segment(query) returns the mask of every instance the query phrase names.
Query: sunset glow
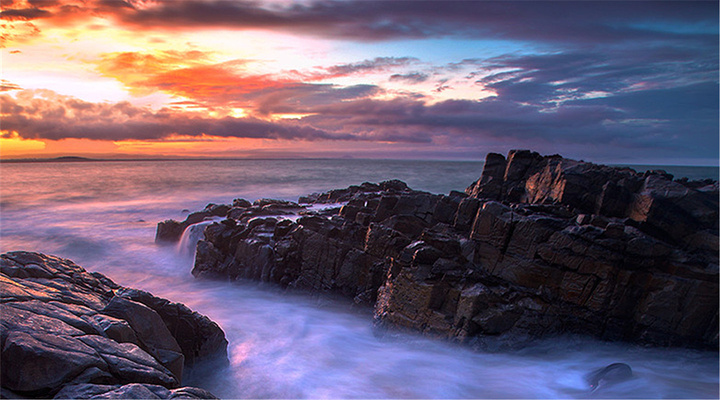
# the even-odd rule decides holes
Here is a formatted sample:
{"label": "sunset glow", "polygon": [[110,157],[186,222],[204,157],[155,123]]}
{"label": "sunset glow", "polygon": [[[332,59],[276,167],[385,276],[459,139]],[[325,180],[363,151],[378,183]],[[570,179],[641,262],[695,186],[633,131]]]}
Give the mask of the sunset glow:
{"label": "sunset glow", "polygon": [[261,154],[273,157],[333,157],[482,159],[488,151],[503,152],[515,147],[607,162],[660,162],[672,159],[691,164],[718,164],[718,2],[429,2],[425,1],[261,2],[194,0],[171,1],[155,0],[3,0],[2,19],[2,133],[0,156],[7,158],[82,155],[116,158],[147,157],[246,157]]}

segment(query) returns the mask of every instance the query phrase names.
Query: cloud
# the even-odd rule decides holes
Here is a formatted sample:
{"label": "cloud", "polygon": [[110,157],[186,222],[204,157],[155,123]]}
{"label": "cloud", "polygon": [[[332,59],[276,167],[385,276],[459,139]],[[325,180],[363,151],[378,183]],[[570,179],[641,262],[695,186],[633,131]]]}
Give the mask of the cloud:
{"label": "cloud", "polygon": [[389,80],[392,82],[402,82],[411,84],[415,84],[424,82],[428,80],[429,76],[426,74],[418,72],[413,72],[406,74],[394,74],[390,76]]}
{"label": "cloud", "polygon": [[42,9],[34,8],[24,8],[20,9],[7,9],[0,12],[0,19],[10,20],[8,21],[24,20],[24,21],[42,18],[48,18],[52,16],[52,13]]}
{"label": "cloud", "polygon": [[[306,115],[301,121],[309,126],[332,135],[381,142],[432,143],[481,143],[489,140],[529,147],[524,143],[539,142],[593,146],[673,150],[681,148],[707,155],[717,151],[717,139],[708,133],[717,127],[718,116],[716,93],[717,50],[658,45],[639,52],[619,47],[602,52],[581,50],[542,54],[508,55],[486,59],[470,59],[448,66],[447,70],[465,75],[464,68],[476,68],[464,77],[496,95],[483,101],[449,100],[428,104],[427,99],[408,96],[396,97],[375,85],[340,86],[331,84],[309,83],[298,80],[310,73],[300,73],[287,77],[250,74],[243,59],[213,65],[207,53],[151,55],[125,53],[108,57],[108,73],[118,71],[118,78],[135,86],[162,91],[191,99],[194,106],[217,107],[228,105],[240,107],[256,117],[266,118],[276,114]],[[377,58],[369,60],[327,67],[313,74],[341,75],[356,74],[409,65],[415,61],[409,58]],[[417,72],[394,78],[424,80],[428,75]],[[128,71],[141,71],[141,80],[136,82],[122,75]],[[438,90],[448,90],[448,78],[438,79]],[[693,131],[681,137],[676,131]],[[377,100],[379,93],[391,99]]]}
{"label": "cloud", "polygon": [[345,76],[365,73],[370,72],[383,72],[396,67],[403,67],[419,60],[413,57],[378,57],[372,60],[365,60],[361,62],[338,65],[323,68],[325,74],[319,74],[318,76],[324,79],[335,77]]}
{"label": "cloud", "polygon": [[471,75],[484,76],[475,83],[494,92],[500,99],[531,104],[547,108],[553,108],[564,102],[595,98],[606,98],[629,92],[685,87],[716,81],[718,68],[717,49],[697,48],[684,48],[668,45],[660,45],[639,50],[620,48],[608,49],[602,52],[570,51],[550,54],[508,55],[474,62],[478,69]]}
{"label": "cloud", "polygon": [[[356,97],[373,87],[347,87],[345,93],[327,84],[330,95],[314,93],[320,85],[311,85],[293,94],[281,93],[277,102],[271,103],[272,90],[249,101],[269,102],[267,106],[275,112],[302,112],[310,115],[291,121],[271,121],[253,117],[235,118],[229,116],[212,118],[205,113],[165,109],[154,111],[124,102],[114,104],[86,102],[49,91],[17,91],[15,95],[1,94],[3,136],[8,137],[17,132],[21,138],[57,140],[65,138],[86,138],[100,140],[141,140],[162,141],[180,137],[190,140],[205,140],[209,137],[261,138],[312,141],[345,141],[371,143],[380,146],[384,143],[403,143],[409,146],[433,146],[440,151],[451,149],[483,148],[492,145],[496,148],[532,147],[547,151],[561,151],[565,148],[586,148],[589,154],[657,157],[677,155],[679,151],[693,158],[717,158],[718,85],[715,81],[695,85],[628,91],[605,97],[572,99],[549,108],[541,102],[530,104],[499,96],[480,100],[450,100],[429,104],[419,99],[397,98],[384,100]],[[348,97],[347,101],[327,101],[323,96]],[[317,102],[306,101],[318,94]]]}
{"label": "cloud", "polygon": [[328,84],[297,84],[293,86],[279,89],[271,88],[250,93],[244,97],[257,113],[264,116],[272,114],[301,114],[312,113],[319,108],[328,105],[347,101],[352,99],[365,98],[379,93],[380,89],[374,85],[363,84],[344,87]]}
{"label": "cloud", "polygon": [[8,81],[4,79],[0,79],[0,92],[2,92],[18,90],[22,89],[20,86],[14,83]]}
{"label": "cloud", "polygon": [[292,79],[274,77],[267,74],[261,75],[250,73],[244,69],[249,60],[234,60],[213,64],[210,54],[198,51],[166,51],[152,54],[136,52],[106,53],[98,63],[97,69],[103,75],[114,78],[121,82],[132,92],[138,94],[146,94],[159,91],[208,103],[224,103],[242,100],[243,96],[270,88],[278,89],[296,86],[298,82]]}
{"label": "cloud", "polygon": [[61,4],[61,0],[27,0],[28,4],[34,7],[52,7],[57,6]]}
{"label": "cloud", "polygon": [[364,138],[342,133],[333,133],[295,122],[274,122],[251,118],[239,118],[227,117],[215,119],[196,113],[180,113],[165,109],[154,112],[144,108],[138,108],[126,102],[113,104],[85,102],[68,96],[62,96],[48,90],[20,91],[15,98],[8,95],[0,95],[3,116],[2,137],[12,137],[16,132],[21,138],[56,140],[68,138],[82,138],[98,140],[158,140],[174,136],[199,137],[203,136],[306,140],[361,140]]}
{"label": "cloud", "polygon": [[241,29],[282,29],[298,33],[327,37],[340,37],[358,40],[385,40],[398,38],[463,37],[582,43],[614,42],[626,40],[668,40],[687,33],[673,31],[669,25],[676,22],[691,24],[705,23],[717,27],[717,2],[694,2],[691,6],[682,2],[634,2],[621,4],[610,2],[477,2],[455,1],[436,2],[424,1],[362,1],[294,3],[284,7],[265,6],[261,3],[187,0],[182,2],[164,1],[120,16],[126,23],[170,28],[220,26]]}
{"label": "cloud", "polygon": [[411,58],[379,58],[358,63],[327,67],[323,72],[270,75],[250,72],[247,67],[251,60],[235,60],[218,63],[212,63],[211,54],[195,51],[185,52],[170,51],[151,54],[132,52],[106,54],[98,64],[98,71],[121,82],[133,93],[142,95],[159,91],[189,99],[206,107],[240,107],[263,116],[280,113],[302,113],[315,106],[375,95],[381,91],[376,85],[362,84],[344,87],[326,83],[307,83],[301,79],[309,76],[311,81],[330,76],[334,77],[403,65],[410,62]]}
{"label": "cloud", "polygon": [[686,41],[717,41],[718,2],[647,1],[639,2],[549,2],[417,1],[316,1],[288,3],[272,3],[237,1],[195,0],[176,1],[172,0],[132,1],[93,0],[62,5],[50,2],[31,8],[13,7],[3,11],[3,18],[52,18],[61,23],[72,23],[89,15],[101,15],[114,18],[121,23],[144,29],[182,30],[195,29],[268,29],[326,38],[340,38],[362,41],[444,37],[516,40],[581,45],[638,41],[649,42]]}
{"label": "cloud", "polygon": [[695,157],[717,158],[718,88],[716,81],[666,89],[659,88],[623,93],[608,97],[578,98],[549,106],[542,101],[533,104],[517,100],[534,96],[498,96],[479,101],[467,100],[448,100],[433,104],[411,99],[379,100],[366,99],[316,107],[313,115],[303,118],[303,122],[324,130],[349,132],[379,140],[402,140],[408,142],[412,136],[418,142],[430,142],[449,146],[465,143],[469,146],[482,146],[488,143],[498,143],[511,147],[530,147],[551,143],[559,149],[569,146],[583,146],[608,154],[662,155],[675,154],[680,150]]}
{"label": "cloud", "polygon": [[[230,135],[307,140],[353,140],[433,144],[444,148],[481,146],[487,143],[529,148],[542,143],[620,151],[718,157],[718,2],[551,2],[311,1],[290,3],[199,0],[168,1],[70,0],[61,2],[33,0],[6,4],[0,17],[28,31],[22,35],[1,34],[4,41],[37,35],[32,19],[42,28],[48,24],[71,26],[89,15],[107,17],[124,28],[146,31],[185,31],[215,29],[274,30],[335,40],[341,39],[361,42],[432,38],[489,39],[522,43],[522,51],[491,58],[474,57],[437,67],[412,57],[379,57],[315,68],[309,71],[287,71],[271,74],[251,66],[252,60],[215,61],[213,54],[196,51],[106,53],[96,67],[103,75],[117,79],[135,94],[142,95],[160,91],[178,97],[179,102],[164,110],[151,111],[125,103],[109,104],[88,103],[43,92],[3,94],[3,113],[3,130],[17,130],[24,137],[55,138],[72,137],[165,139],[174,135]],[[402,95],[374,84],[337,85],[331,79],[380,73],[392,82],[426,89],[426,98],[418,93]],[[234,118],[227,112],[217,119],[187,111],[220,109],[241,108],[252,117]],[[468,98],[478,91],[492,92],[495,96],[481,100],[448,99],[464,90]],[[306,115],[298,122],[277,122],[270,120],[279,114]],[[17,87],[3,81],[3,89],[17,91]]]}

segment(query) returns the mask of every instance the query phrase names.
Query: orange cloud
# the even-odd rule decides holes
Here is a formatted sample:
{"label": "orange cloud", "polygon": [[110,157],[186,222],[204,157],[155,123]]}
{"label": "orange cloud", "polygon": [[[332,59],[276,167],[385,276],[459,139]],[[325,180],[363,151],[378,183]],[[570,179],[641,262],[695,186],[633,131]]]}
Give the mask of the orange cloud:
{"label": "orange cloud", "polygon": [[257,64],[255,60],[239,59],[214,63],[214,54],[198,51],[163,51],[152,53],[125,52],[104,54],[96,69],[105,76],[113,78],[124,84],[131,93],[138,95],[147,95],[158,91],[178,97],[184,101],[176,109],[203,109],[223,115],[232,115],[232,109],[243,109],[243,114],[266,118],[281,117],[285,115],[304,115],[313,114],[315,108],[342,102],[372,97],[381,93],[382,89],[374,85],[341,86],[317,81],[347,76],[383,72],[417,62],[414,58],[381,57],[354,63],[315,68],[313,71],[282,71],[276,74],[256,74]]}
{"label": "orange cloud", "polygon": [[172,94],[190,98],[226,101],[230,101],[244,95],[262,90],[283,88],[297,84],[291,80],[278,79],[268,75],[245,75],[237,72],[236,66],[244,61],[232,61],[219,64],[177,69],[149,77],[146,83],[151,86]]}
{"label": "orange cloud", "polygon": [[234,60],[218,63],[211,62],[211,54],[199,51],[166,51],[149,54],[130,52],[105,54],[96,69],[104,75],[121,81],[134,94],[143,95],[158,91],[203,102],[208,106],[241,106],[243,96],[263,90],[292,87],[298,83],[292,79],[275,77],[268,74],[254,74],[247,72],[248,60]]}
{"label": "orange cloud", "polygon": [[98,64],[97,69],[103,75],[114,78],[123,83],[128,90],[137,95],[145,95],[158,90],[157,86],[150,81],[155,77],[173,70],[198,66],[208,62],[210,54],[199,51],[164,51],[150,54],[134,52],[126,52],[105,54]]}
{"label": "orange cloud", "polygon": [[40,35],[40,30],[36,25],[28,21],[22,21],[9,20],[11,21],[0,24],[0,48],[5,48],[14,43],[23,43]]}
{"label": "orange cloud", "polygon": [[115,1],[57,0],[30,0],[28,1],[3,1],[3,6],[0,12],[0,18],[3,22],[1,26],[2,30],[0,34],[0,48],[6,47],[11,44],[24,43],[41,36],[41,32],[48,27],[72,27],[93,17],[120,15],[119,8],[120,1]]}

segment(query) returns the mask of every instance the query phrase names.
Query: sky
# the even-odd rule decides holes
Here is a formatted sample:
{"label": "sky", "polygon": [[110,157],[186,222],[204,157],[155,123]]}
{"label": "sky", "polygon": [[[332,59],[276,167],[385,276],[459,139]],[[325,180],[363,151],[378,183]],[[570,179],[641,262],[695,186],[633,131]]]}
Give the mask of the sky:
{"label": "sky", "polygon": [[686,165],[719,165],[718,1],[558,1],[371,1],[61,0],[2,0],[0,46],[2,53],[2,81],[0,85],[0,156],[4,159],[29,157],[84,156],[100,158],[265,157],[331,157],[482,160],[488,152],[504,153],[513,148],[607,163]]}

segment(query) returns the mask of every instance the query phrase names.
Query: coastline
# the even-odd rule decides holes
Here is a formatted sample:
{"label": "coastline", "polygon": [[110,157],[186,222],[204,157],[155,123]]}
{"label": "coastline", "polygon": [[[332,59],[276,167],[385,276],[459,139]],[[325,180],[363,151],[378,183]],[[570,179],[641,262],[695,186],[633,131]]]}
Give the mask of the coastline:
{"label": "coastline", "polygon": [[[193,276],[257,280],[305,290],[339,293],[374,308],[377,325],[418,331],[483,347],[488,336],[512,347],[537,338],[570,332],[587,334],[605,339],[717,349],[717,327],[711,324],[717,313],[717,270],[711,267],[717,264],[717,201],[717,181],[675,181],[662,170],[639,174],[627,168],[609,167],[515,150],[506,158],[495,154],[489,155],[481,178],[464,192],[452,192],[447,196],[413,191],[400,181],[369,183],[300,198],[300,204],[262,199],[252,203],[238,198],[232,205],[208,205],[205,210],[193,213],[183,222],[167,221],[158,224],[156,241],[176,241],[188,227],[211,217],[227,219],[208,225],[198,244]],[[342,207],[317,212],[305,211],[303,204],[341,203]],[[686,305],[673,317],[664,316],[669,303]],[[677,212],[684,206],[683,217],[673,217],[667,212]],[[677,293],[667,292],[665,288],[679,286]],[[701,221],[689,215],[703,215]]]}
{"label": "coastline", "polygon": [[[287,354],[292,354],[296,363],[304,363],[308,356],[307,351],[308,348],[317,348],[318,342],[311,342],[297,343],[289,347],[284,347],[276,348],[274,343],[258,343],[252,344],[254,335],[259,335],[253,332],[264,332],[260,334],[263,337],[274,338],[268,340],[277,341],[284,341],[283,337],[294,337],[296,329],[299,327],[301,332],[310,328],[301,328],[304,326],[313,326],[310,337],[323,337],[321,349],[326,347],[339,354],[345,354],[344,352],[349,351],[351,355],[355,353],[350,349],[336,348],[338,341],[347,340],[335,335],[341,335],[346,338],[353,335],[353,348],[364,348],[370,338],[378,337],[379,343],[371,345],[369,348],[362,351],[369,353],[356,360],[352,358],[358,355],[349,356],[349,355],[343,357],[351,357],[348,361],[351,365],[358,363],[362,364],[369,361],[364,357],[376,357],[372,355],[375,354],[379,359],[383,359],[398,357],[407,357],[412,360],[415,357],[429,357],[430,354],[419,353],[423,351],[419,349],[413,350],[418,353],[412,355],[403,353],[405,350],[396,346],[391,346],[392,350],[385,350],[388,341],[399,340],[394,338],[401,338],[414,337],[398,334],[395,325],[388,325],[390,329],[385,330],[379,322],[372,331],[363,331],[370,328],[362,324],[369,324],[369,318],[365,312],[361,318],[348,320],[343,316],[338,323],[342,322],[346,326],[327,326],[327,321],[338,318],[338,315],[326,314],[316,316],[317,320],[309,320],[293,321],[292,314],[299,312],[294,303],[303,303],[306,299],[308,304],[305,306],[309,310],[316,308],[322,302],[323,295],[317,300],[311,300],[316,297],[310,296],[309,300],[304,297],[290,299],[290,300],[285,299],[291,293],[286,293],[281,289],[282,285],[272,285],[278,289],[271,289],[276,297],[268,298],[273,303],[259,303],[251,297],[261,293],[253,294],[242,289],[248,284],[241,284],[229,285],[226,283],[228,279],[225,277],[219,281],[201,279],[193,283],[189,272],[192,267],[192,261],[183,261],[185,256],[181,256],[179,246],[174,245],[166,246],[158,246],[138,247],[139,243],[151,242],[152,238],[151,234],[155,227],[155,221],[162,220],[163,212],[172,213],[171,215],[184,214],[178,210],[188,205],[188,197],[184,196],[178,196],[174,203],[169,204],[149,202],[143,205],[141,212],[135,212],[138,206],[133,203],[124,204],[115,202],[115,198],[113,193],[123,193],[121,192],[109,192],[111,195],[104,197],[95,197],[92,202],[78,203],[75,207],[70,203],[62,203],[58,204],[62,208],[54,208],[54,198],[41,207],[47,212],[39,214],[34,213],[39,207],[32,204],[16,203],[28,210],[18,213],[11,208],[3,208],[17,214],[15,219],[8,219],[13,215],[7,213],[3,216],[6,221],[17,221],[21,225],[11,224],[5,224],[3,230],[6,233],[11,233],[17,235],[13,231],[22,232],[21,227],[28,221],[37,221],[41,223],[30,223],[35,227],[33,231],[39,229],[38,234],[43,235],[56,235],[58,231],[59,227],[68,226],[67,235],[62,235],[69,238],[67,242],[67,248],[76,251],[84,248],[90,250],[90,253],[80,253],[79,264],[85,266],[91,270],[98,270],[114,279],[118,282],[131,283],[131,286],[139,287],[154,293],[162,294],[163,297],[178,300],[189,305],[194,309],[197,309],[207,313],[216,321],[218,321],[226,332],[230,332],[228,339],[232,348],[231,353],[236,357],[245,353],[248,346],[253,346],[268,347],[268,354],[274,354],[278,351]],[[489,357],[489,354],[506,354],[509,356],[523,351],[518,348],[524,348],[530,351],[543,343],[545,339],[534,339],[524,342],[514,339],[509,341],[495,340],[486,335],[487,340],[483,343],[479,342],[473,343],[471,337],[468,343],[471,346],[464,346],[456,347],[458,353],[441,353],[449,360],[458,357],[455,362],[460,363],[471,370],[474,370],[474,364],[486,362],[481,359]],[[297,225],[302,227],[308,231],[308,235],[320,240],[338,240],[337,236],[338,232],[343,232],[343,227],[333,233],[333,224],[324,222],[322,218],[328,218],[337,222],[344,218],[348,217],[355,211],[349,206],[343,213],[343,215],[332,215],[341,213],[339,208],[335,207],[335,210],[326,215],[314,215],[311,213],[301,216],[296,219],[307,218]],[[223,388],[228,383],[223,383],[223,379],[233,379],[223,377],[234,377],[244,383],[237,385],[248,385],[248,378],[252,383],[252,378],[249,376],[241,379],[241,372],[233,367],[226,369],[222,369],[222,372],[217,371],[220,376],[208,373],[208,379],[214,382],[207,387],[212,389],[213,393],[222,397],[238,397],[242,393],[252,393],[246,396],[254,397],[261,396],[261,392],[254,391],[246,392],[239,386],[232,386],[232,390]],[[647,358],[640,357],[645,361],[636,361],[632,358],[628,358],[624,355],[625,351],[621,347],[617,347],[610,359],[599,357],[598,360],[602,359],[604,364],[608,365],[614,362],[621,361],[627,362],[636,370],[641,378],[644,386],[647,375],[647,367],[642,364],[650,362],[653,357],[665,357],[657,353],[648,353]],[[273,218],[278,219],[271,234],[269,225],[263,223],[253,227],[246,239],[256,239],[260,240],[262,235],[274,235],[279,224],[281,229],[287,229],[290,225],[283,227],[284,223],[279,223],[283,219],[271,216],[273,215],[261,215],[257,220]],[[558,366],[558,371],[562,370],[566,374],[573,376],[580,373],[581,371],[588,372],[598,367],[602,367],[602,364],[592,364],[588,365],[582,364],[572,364],[576,361],[569,361],[573,356],[564,353],[563,358],[568,357],[564,366]],[[398,229],[405,230],[412,229],[412,223],[409,227],[406,223],[416,221],[416,220],[403,217],[405,221],[397,218],[393,221],[384,222],[385,219],[375,222],[376,224],[381,225],[378,229],[376,233],[382,233],[382,225],[393,225],[393,229],[398,231]],[[358,192],[352,194],[353,189],[348,188],[344,189],[338,189],[325,192],[326,200],[330,200],[331,195],[335,197],[333,201],[340,199],[344,196],[349,196],[344,199],[349,203]],[[334,392],[338,397],[351,396],[361,396],[359,395],[369,396],[369,393],[377,393],[373,396],[388,396],[387,392],[380,391],[376,388],[372,389],[371,386],[364,385],[366,391],[354,392]],[[292,375],[292,371],[288,370],[280,365],[272,364],[277,371],[278,376],[273,376],[276,387],[283,387],[286,383],[286,379]],[[554,391],[546,392],[548,397],[564,397],[568,396],[572,397],[581,396],[583,392],[567,392],[562,389],[557,388],[557,382],[551,380],[550,384],[555,387],[547,390],[562,390],[559,392]],[[485,392],[478,388],[475,388],[470,391],[464,392],[455,392],[458,397],[482,397],[495,392]],[[196,184],[200,184],[204,182],[216,178],[211,172],[211,170],[199,170],[196,175],[200,180],[196,180]],[[322,214],[318,208],[324,208],[331,205],[324,200],[320,200],[321,194],[315,195],[315,199],[311,196],[303,200],[311,200],[316,206],[315,211]],[[301,396],[296,393],[303,393],[304,387],[298,382],[293,385],[297,385],[299,392],[291,392],[273,391],[274,396],[286,397]],[[226,179],[220,179],[214,187],[221,187],[228,192],[239,193],[238,189],[227,183],[233,182]],[[384,239],[382,234],[376,237],[377,246],[371,247],[371,251],[380,253],[385,245],[389,245],[390,241]],[[462,198],[460,202],[466,199],[461,192],[456,192],[449,196],[433,195],[428,192],[419,196],[433,199],[438,198],[453,197],[458,199]],[[389,193],[384,193],[388,197],[392,197],[397,195],[413,197],[414,191],[405,191],[401,186],[396,186],[397,192],[393,194]],[[427,348],[443,348],[443,342],[447,343],[446,339],[433,342],[429,341],[420,346]],[[257,203],[258,208],[268,207],[265,211],[269,213],[275,207],[279,209],[283,208],[272,204],[274,202],[267,201]],[[258,321],[251,321],[255,316],[256,313],[274,315],[278,313],[271,321],[259,319]],[[293,293],[321,293],[300,285],[294,286],[297,290],[292,290]],[[349,286],[345,286],[348,290],[353,284],[353,279],[352,275],[354,272],[352,268],[347,268],[345,272],[350,271],[350,275],[344,275],[345,281]],[[359,202],[349,205],[359,207],[353,221],[357,221],[358,214],[369,210],[362,210],[366,205],[367,201],[372,199],[366,199],[361,207]],[[323,239],[322,235],[318,236],[312,235],[309,231],[321,231],[315,233],[321,233],[323,226],[331,228],[325,232],[329,235],[328,239]],[[514,391],[510,387],[506,387],[502,393],[515,393],[514,396],[524,397],[530,395],[527,393]],[[101,168],[96,170],[92,170],[93,176],[97,173],[106,175],[110,171],[105,163],[97,165],[106,165]],[[630,390],[627,385],[618,387],[621,392],[608,392],[611,393],[616,393],[616,398],[625,396],[617,393],[627,393],[627,395],[634,392],[622,392],[622,390]],[[481,351],[474,355],[469,355],[459,348],[474,348]],[[164,191],[157,191],[152,194],[163,201],[168,201]],[[417,397],[422,393],[435,393],[429,388],[417,388],[418,391],[414,392]],[[355,304],[352,300],[357,296],[348,297],[346,293],[342,305]],[[48,223],[57,225],[47,233],[43,233],[43,225]],[[541,365],[536,363],[527,364],[528,371],[534,371]],[[366,306],[361,307],[366,310],[370,307],[370,309],[375,306],[367,302],[363,303],[363,296],[357,299]],[[606,346],[598,342],[591,342],[581,346],[587,347]],[[257,197],[261,197],[263,193],[273,193],[264,186],[263,189],[257,191]],[[387,376],[395,376],[389,371],[380,372],[377,368],[373,368],[375,374],[391,374]],[[278,327],[274,321],[278,318],[284,319],[288,318],[291,320],[281,323]],[[263,371],[251,368],[253,375],[258,374],[259,378],[263,376]],[[478,177],[480,171],[476,171],[471,179],[465,178],[466,184]],[[65,257],[75,259],[74,254],[67,255],[67,250],[58,252]],[[500,363],[510,363],[507,365],[512,365],[513,361],[510,359],[501,358]],[[427,331],[426,335],[430,337],[436,337],[441,336],[436,333]],[[180,174],[192,172],[189,168],[188,170],[175,170],[175,173]],[[128,227],[123,229],[131,228],[133,231],[116,231],[117,227]],[[429,171],[423,169],[423,174],[426,178],[437,176],[435,175],[428,175]],[[537,214],[539,207],[536,205],[531,207],[530,211]],[[193,381],[192,384],[196,386],[200,385],[205,387],[203,381]],[[595,225],[601,221],[597,219],[595,222],[588,224],[595,227],[591,229],[601,229]],[[48,242],[59,239],[55,236],[41,236],[48,238]],[[257,324],[263,328],[258,331],[256,327],[248,326],[244,325],[249,324]],[[43,216],[42,219],[31,219],[30,215],[36,215]],[[689,396],[696,397],[700,391],[693,391],[689,389],[689,393],[697,393]],[[659,376],[663,376],[664,371],[652,371]],[[45,249],[46,254],[57,254],[51,249],[49,250]],[[418,332],[417,328],[410,328],[406,330],[409,332]],[[358,333],[348,331],[349,327],[353,329],[359,329]],[[425,250],[426,254],[434,257],[431,250]],[[679,360],[683,359],[682,353],[671,353],[680,357]],[[251,308],[236,315],[235,310],[243,310],[249,308]],[[517,213],[521,208],[514,206],[513,212]],[[168,210],[159,213],[156,211],[164,207]],[[457,219],[457,215],[454,215],[455,219],[451,221],[451,225],[454,225]],[[462,164],[454,164],[448,167],[456,168]],[[584,354],[584,350],[577,348],[576,352]],[[661,384],[655,381],[654,386],[665,387]],[[208,192],[204,186],[198,186],[199,189]],[[8,207],[7,197],[2,207]],[[187,163],[186,167],[193,168],[193,163]],[[437,233],[431,232],[427,234],[429,238]],[[440,259],[447,258],[447,254],[441,254]],[[312,361],[307,361],[313,364],[319,362],[313,358]],[[362,377],[363,381],[372,382],[366,377]],[[283,182],[284,176],[278,178],[278,182]],[[262,362],[275,362],[263,358]],[[238,226],[241,225],[243,218],[239,218]],[[710,356],[702,352],[701,357],[708,357]],[[145,169],[153,167],[148,165],[142,165]],[[158,215],[162,218],[154,217],[147,217],[150,215]],[[439,244],[435,243],[431,247],[438,248]],[[168,279],[167,273],[172,274],[172,279]],[[296,217],[289,215],[285,219],[291,219]],[[109,250],[114,246],[118,246],[117,250]],[[288,305],[280,305],[286,300],[288,301]],[[313,372],[305,369],[305,373],[312,374]],[[264,287],[266,291],[269,287],[260,285],[258,288]],[[124,163],[121,165],[130,166],[132,163]],[[314,187],[314,184],[310,185],[305,184],[305,187]],[[653,397],[647,392],[641,392],[646,393],[646,397]],[[262,165],[273,165],[270,161]],[[272,171],[283,171],[282,167]],[[117,237],[118,233],[125,235],[124,237]],[[178,252],[178,257],[173,256],[172,253]],[[398,256],[398,267],[402,260]],[[209,305],[208,301],[218,304],[216,305]],[[514,318],[513,312],[509,312],[509,316]],[[322,352],[310,357],[315,357],[323,354]],[[217,195],[218,199],[228,195],[224,194],[222,196]],[[388,167],[394,167],[396,164],[388,164]],[[343,186],[335,185],[329,186],[337,188]],[[357,249],[364,252],[364,242],[362,248]],[[322,293],[338,294],[332,291]],[[453,385],[452,380],[447,382],[448,385]],[[662,390],[657,393],[671,393]],[[263,330],[267,324],[269,331]],[[492,336],[492,338],[498,338],[503,335]],[[5,241],[6,246],[13,242]],[[680,347],[675,350],[667,350],[670,351],[680,351]],[[488,373],[490,372],[475,371],[478,373]],[[138,171],[138,169],[131,169],[127,171]],[[63,193],[56,189],[54,193]],[[554,345],[546,344],[542,346],[558,346]],[[437,382],[438,387],[445,386]],[[433,209],[431,214],[435,215],[435,209]],[[140,222],[138,218],[142,218],[145,221]],[[192,226],[201,231],[197,225]],[[78,228],[84,226],[88,227],[78,230]],[[495,325],[496,330],[502,326]],[[598,357],[598,353],[590,353],[596,355],[593,357]],[[259,360],[252,358],[256,364]],[[543,384],[539,382],[535,384],[542,386]],[[322,393],[310,391],[306,393]],[[453,201],[446,205],[452,206]],[[393,206],[389,211],[392,215]],[[566,339],[572,342],[576,339]],[[295,209],[294,214],[300,212]],[[664,369],[676,367],[668,366]],[[485,386],[491,384],[486,381]],[[287,164],[280,163],[281,167]],[[461,246],[461,255],[464,249]],[[453,343],[456,339],[450,338]],[[371,361],[373,364],[380,361]],[[50,174],[47,179],[52,179]],[[310,280],[306,281],[306,283],[313,282]],[[195,293],[198,289],[202,292]],[[237,322],[233,319],[240,318]],[[114,213],[108,213],[115,209]],[[452,244],[447,250],[451,250]],[[127,252],[133,252],[132,256]],[[405,267],[401,266],[401,272]],[[443,310],[442,304],[439,310]],[[529,347],[523,347],[526,343]],[[354,252],[355,256],[360,253]],[[76,213],[75,210],[76,210],[82,213]],[[252,213],[246,216],[251,217]],[[503,317],[497,320],[504,320]],[[424,362],[431,362],[429,359]],[[310,162],[310,166],[315,165]],[[92,177],[88,179],[92,182]],[[98,220],[103,222],[98,224]],[[117,245],[122,243],[122,247]],[[410,265],[406,267],[414,268]],[[556,337],[552,335],[548,338]],[[630,347],[627,349],[632,349],[635,347]],[[384,176],[389,175],[385,172]],[[429,272],[433,273],[432,268]],[[189,185],[186,187],[195,187]],[[116,199],[122,201],[122,198]],[[448,218],[446,223],[450,222]],[[410,264],[414,262],[411,259]],[[446,267],[451,264],[445,264]],[[259,275],[262,276],[262,270]],[[471,294],[471,291],[465,294]],[[576,367],[567,367],[574,365]],[[393,371],[397,368],[391,368]],[[102,248],[99,244],[103,244]],[[478,357],[477,361],[474,357]],[[409,364],[406,368],[410,368]],[[713,382],[712,378],[709,382]],[[324,162],[319,165],[324,165]],[[206,193],[205,198],[208,198]],[[401,243],[398,240],[397,244]],[[365,299],[369,298],[366,295]],[[348,370],[347,373],[352,373]],[[60,221],[56,223],[53,221]],[[687,360],[684,362],[691,362]],[[309,388],[306,390],[313,390]],[[347,388],[342,390],[349,390]],[[345,393],[345,395],[338,394]],[[215,204],[221,204],[220,202]],[[302,317],[303,319],[308,317]],[[279,337],[273,336],[278,335]]]}

